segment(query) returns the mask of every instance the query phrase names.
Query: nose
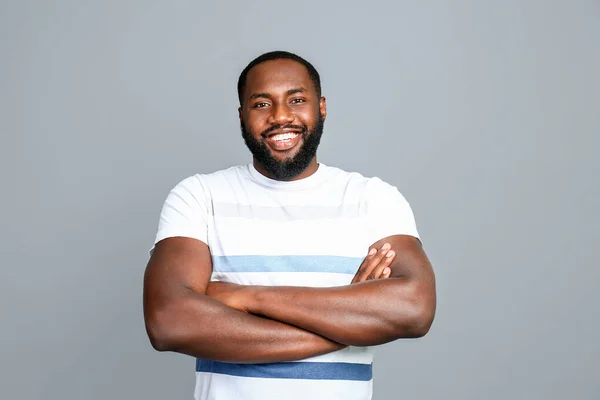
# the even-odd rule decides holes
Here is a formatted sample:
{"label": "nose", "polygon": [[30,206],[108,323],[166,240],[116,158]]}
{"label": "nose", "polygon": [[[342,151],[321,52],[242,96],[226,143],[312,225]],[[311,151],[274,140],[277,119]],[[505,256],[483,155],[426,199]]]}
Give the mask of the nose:
{"label": "nose", "polygon": [[270,116],[270,122],[274,124],[278,124],[282,125],[291,123],[296,119],[290,108],[285,104],[280,104],[272,107],[272,112]]}

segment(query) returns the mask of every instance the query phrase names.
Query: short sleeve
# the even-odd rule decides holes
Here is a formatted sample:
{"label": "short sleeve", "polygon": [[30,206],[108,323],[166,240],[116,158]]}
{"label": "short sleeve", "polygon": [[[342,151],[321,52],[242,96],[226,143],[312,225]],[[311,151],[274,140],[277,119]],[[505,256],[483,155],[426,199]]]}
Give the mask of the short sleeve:
{"label": "short sleeve", "polygon": [[188,237],[197,239],[208,244],[208,210],[207,191],[203,182],[199,175],[194,175],[178,183],[169,193],[163,205],[160,215],[157,232],[154,243],[149,252],[151,255],[154,249],[154,245],[165,238],[174,237]]}
{"label": "short sleeve", "polygon": [[367,217],[373,239],[375,241],[394,235],[408,235],[413,236],[420,240],[413,212],[408,202],[397,188],[385,182],[378,178],[371,178],[367,185],[366,206]]}

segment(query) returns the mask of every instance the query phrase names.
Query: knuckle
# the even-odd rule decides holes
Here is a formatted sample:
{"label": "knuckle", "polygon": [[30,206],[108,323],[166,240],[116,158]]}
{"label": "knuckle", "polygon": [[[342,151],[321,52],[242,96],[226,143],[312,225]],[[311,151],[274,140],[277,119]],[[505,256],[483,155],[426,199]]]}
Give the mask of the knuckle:
{"label": "knuckle", "polygon": [[371,264],[374,265],[375,265],[380,262],[383,257],[383,255],[378,254],[371,260]]}

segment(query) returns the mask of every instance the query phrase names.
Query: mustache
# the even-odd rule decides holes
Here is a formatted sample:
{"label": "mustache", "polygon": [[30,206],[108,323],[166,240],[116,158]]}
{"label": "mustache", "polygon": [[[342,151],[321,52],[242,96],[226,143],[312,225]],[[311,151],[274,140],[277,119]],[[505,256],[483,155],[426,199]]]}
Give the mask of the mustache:
{"label": "mustache", "polygon": [[272,125],[272,126],[261,133],[261,136],[264,138],[270,133],[276,130],[285,129],[292,129],[301,130],[301,134],[305,134],[307,130],[308,129],[304,126],[287,124],[288,125],[284,125],[276,124],[277,125]]}

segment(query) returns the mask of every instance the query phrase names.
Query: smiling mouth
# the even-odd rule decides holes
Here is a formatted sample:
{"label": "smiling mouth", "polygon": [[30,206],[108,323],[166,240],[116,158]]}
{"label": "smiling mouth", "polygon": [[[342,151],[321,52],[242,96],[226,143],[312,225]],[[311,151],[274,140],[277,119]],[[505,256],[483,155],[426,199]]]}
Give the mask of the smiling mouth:
{"label": "smiling mouth", "polygon": [[292,132],[288,132],[290,133],[279,133],[273,134],[268,136],[268,139],[273,141],[280,142],[290,141],[300,134],[301,133]]}
{"label": "smiling mouth", "polygon": [[277,132],[267,136],[266,141],[270,147],[274,150],[279,151],[286,151],[291,149],[295,147],[298,143],[302,134],[299,132]]}

